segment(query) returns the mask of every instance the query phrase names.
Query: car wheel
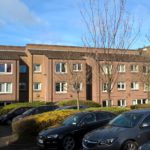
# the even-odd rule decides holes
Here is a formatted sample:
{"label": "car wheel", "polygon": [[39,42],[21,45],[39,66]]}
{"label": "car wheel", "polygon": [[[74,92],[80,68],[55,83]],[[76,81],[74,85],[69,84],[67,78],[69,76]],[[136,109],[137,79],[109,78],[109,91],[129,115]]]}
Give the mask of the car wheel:
{"label": "car wheel", "polygon": [[65,138],[64,136],[63,143],[63,149],[66,150],[74,150],[75,146],[75,141],[73,137],[71,136],[66,136]]}
{"label": "car wheel", "polygon": [[125,142],[123,146],[123,150],[138,150],[138,144],[136,142],[132,141],[129,141]]}

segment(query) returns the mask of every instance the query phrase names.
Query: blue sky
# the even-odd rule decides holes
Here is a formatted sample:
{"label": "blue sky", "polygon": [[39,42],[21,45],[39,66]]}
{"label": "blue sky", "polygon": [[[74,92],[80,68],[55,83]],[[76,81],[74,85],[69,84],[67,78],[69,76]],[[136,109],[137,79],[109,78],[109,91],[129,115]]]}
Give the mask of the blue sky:
{"label": "blue sky", "polygon": [[[83,44],[81,39],[84,34],[84,26],[81,18],[79,5],[81,0],[0,0],[0,45],[25,45],[30,43],[39,44],[44,44],[65,45],[82,46]],[[142,22],[141,29],[140,37],[137,41],[131,48],[138,48],[150,45],[145,38],[145,36],[150,30],[150,2],[147,0],[127,0],[127,8],[130,14],[132,14],[136,18],[135,21]]]}

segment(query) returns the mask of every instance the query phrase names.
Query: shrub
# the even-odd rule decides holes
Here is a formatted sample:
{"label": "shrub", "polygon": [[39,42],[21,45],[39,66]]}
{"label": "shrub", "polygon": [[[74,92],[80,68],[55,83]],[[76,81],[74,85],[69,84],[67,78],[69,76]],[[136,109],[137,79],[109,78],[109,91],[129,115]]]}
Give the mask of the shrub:
{"label": "shrub", "polygon": [[[87,101],[83,100],[80,100],[79,103],[80,105],[84,105],[88,107],[100,107],[100,104],[97,103],[92,101],[86,100]],[[75,100],[64,100],[57,102],[57,105],[62,106],[75,105],[77,105],[77,101]]]}
{"label": "shrub", "polygon": [[150,104],[140,104],[138,105],[131,105],[130,108],[133,109],[139,109],[150,108]]}
{"label": "shrub", "polygon": [[30,116],[23,119],[19,121],[15,122],[12,123],[12,129],[14,133],[17,133],[19,137],[24,136],[33,136],[38,134],[38,132],[50,126],[53,126],[57,124],[61,121],[65,119],[67,117],[79,111],[73,110],[60,110],[58,111],[53,111],[44,113],[37,115]]}
{"label": "shrub", "polygon": [[122,113],[130,110],[130,108],[124,107],[102,107],[98,108],[89,108],[86,110],[90,111],[99,110],[103,111],[107,111],[112,112],[116,114],[121,114]]}
{"label": "shrub", "polygon": [[26,102],[23,102],[19,103],[15,103],[4,106],[0,109],[0,115],[8,113],[10,111],[15,108],[24,107],[33,106],[34,107],[42,105],[46,105],[45,104],[44,102],[31,102],[33,103]]}

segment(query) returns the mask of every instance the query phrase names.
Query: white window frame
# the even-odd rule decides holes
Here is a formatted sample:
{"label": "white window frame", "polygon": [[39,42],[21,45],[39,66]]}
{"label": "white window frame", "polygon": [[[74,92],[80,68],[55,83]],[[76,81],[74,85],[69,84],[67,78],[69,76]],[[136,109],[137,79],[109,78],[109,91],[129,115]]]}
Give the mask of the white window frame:
{"label": "white window frame", "polygon": [[[102,107],[108,107],[109,105],[109,100],[103,100],[102,103]],[[111,100],[110,99],[111,105],[112,106],[113,105],[113,101]],[[106,102],[106,106],[103,106],[103,102]]]}
{"label": "white window frame", "polygon": [[[56,73],[67,73],[67,63],[63,62],[59,62],[55,64],[55,71]],[[60,65],[59,68],[58,72],[57,70],[57,65]],[[63,71],[63,67],[61,66],[66,65],[64,66],[65,70],[64,72]]]}
{"label": "white window frame", "polygon": [[82,64],[80,63],[75,63],[71,66],[73,67],[73,71],[77,72],[82,71]]}
{"label": "white window frame", "polygon": [[107,83],[103,83],[102,86],[102,92],[107,92],[108,84]]}
{"label": "white window frame", "polygon": [[[1,83],[4,87],[3,86],[4,90],[5,91],[0,91],[0,94],[11,94],[12,92],[12,83],[8,82],[7,83],[1,82],[0,85]],[[7,91],[7,85],[10,84],[10,91]]]}
{"label": "white window frame", "polygon": [[109,73],[112,74],[112,65],[107,64],[103,64],[102,67],[102,73],[104,74],[108,74],[108,70],[111,71]]}
{"label": "white window frame", "polygon": [[[139,90],[139,83],[137,82],[131,82],[131,90]],[[133,88],[132,86],[133,84]]]}
{"label": "white window frame", "polygon": [[139,72],[139,65],[133,64],[130,66],[131,72]]}
{"label": "white window frame", "polygon": [[[33,85],[33,90],[36,91],[41,91],[42,87],[42,84],[39,82],[34,82]],[[38,89],[35,88],[35,84],[38,84]]]}
{"label": "white window frame", "polygon": [[[56,82],[55,85],[55,92],[58,93],[67,93],[67,82]],[[58,88],[61,90],[57,91],[56,90],[56,86],[58,83],[60,87]],[[63,86],[64,84],[64,88]]]}
{"label": "white window frame", "polygon": [[[143,73],[145,74],[149,74],[150,72],[150,66],[148,65],[144,65],[143,68]],[[145,73],[144,70],[144,66],[145,68]]]}
{"label": "white window frame", "polygon": [[143,101],[145,100],[145,104],[149,104],[148,103],[148,99],[135,99],[133,100],[132,101],[132,105],[137,105],[139,100],[140,102],[140,104],[144,104]]}
{"label": "white window frame", "polygon": [[120,107],[125,107],[126,105],[126,100],[124,99],[119,99],[117,102],[118,107],[119,106],[118,103],[120,100]]}
{"label": "white window frame", "polygon": [[[24,82],[20,82],[19,84],[19,90],[22,91],[26,91],[27,89],[27,84]],[[20,87],[21,86],[25,87],[22,89]]]}
{"label": "white window frame", "polygon": [[[118,82],[117,84],[117,88],[119,91],[122,90],[126,90],[126,83],[124,82]],[[118,85],[120,85],[120,88],[118,88]],[[124,85],[124,89],[123,87]]]}
{"label": "white window frame", "polygon": [[[4,72],[0,72],[0,74],[12,74],[13,72],[13,64],[11,63],[0,63],[2,65],[4,65]],[[7,69],[8,65],[11,65],[11,72],[7,72]]]}
{"label": "white window frame", "polygon": [[[42,69],[41,68],[41,64],[33,64],[33,69],[34,73],[41,73]],[[39,70],[36,70],[36,66],[40,67],[39,68]]]}
{"label": "white window frame", "polygon": [[117,68],[118,72],[123,73],[126,71],[125,66],[124,64],[118,64]]}
{"label": "white window frame", "polygon": [[[145,92],[150,91],[150,84],[148,85],[144,83],[144,91],[147,91]],[[149,85],[149,90],[148,88]]]}

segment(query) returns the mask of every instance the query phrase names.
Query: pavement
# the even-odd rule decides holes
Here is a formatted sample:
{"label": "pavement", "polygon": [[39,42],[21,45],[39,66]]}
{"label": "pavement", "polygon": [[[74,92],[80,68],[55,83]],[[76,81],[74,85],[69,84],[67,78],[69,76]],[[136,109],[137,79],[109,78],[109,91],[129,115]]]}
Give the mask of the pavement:
{"label": "pavement", "polygon": [[38,150],[38,147],[36,145],[35,137],[33,137],[25,139],[19,139],[17,135],[13,134],[10,126],[0,126],[0,150]]}

